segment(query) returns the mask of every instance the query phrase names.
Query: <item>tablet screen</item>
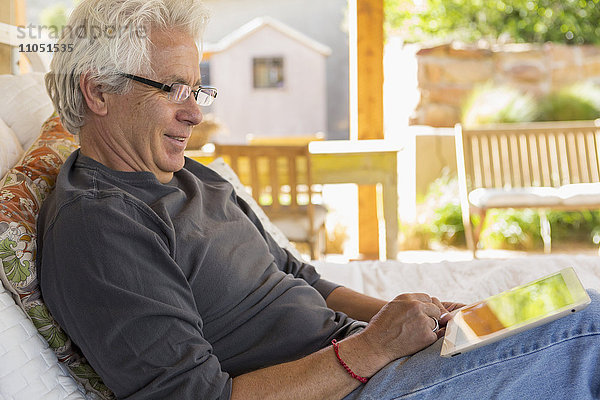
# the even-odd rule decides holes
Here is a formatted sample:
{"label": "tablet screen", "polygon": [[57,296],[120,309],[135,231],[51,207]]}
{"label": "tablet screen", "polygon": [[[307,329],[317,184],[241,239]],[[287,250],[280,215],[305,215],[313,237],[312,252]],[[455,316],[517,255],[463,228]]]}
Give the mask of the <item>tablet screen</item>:
{"label": "tablet screen", "polygon": [[562,275],[557,274],[521,287],[516,290],[508,291],[492,297],[484,301],[462,309],[454,318],[460,318],[469,329],[465,333],[469,336],[481,337],[546,316],[554,311],[560,310],[573,302],[573,297]]}

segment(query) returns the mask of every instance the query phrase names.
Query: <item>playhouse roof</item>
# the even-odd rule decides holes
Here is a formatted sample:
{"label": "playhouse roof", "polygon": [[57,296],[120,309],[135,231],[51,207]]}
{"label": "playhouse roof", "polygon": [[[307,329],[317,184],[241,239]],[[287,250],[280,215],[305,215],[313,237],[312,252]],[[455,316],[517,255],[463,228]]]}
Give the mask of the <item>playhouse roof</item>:
{"label": "playhouse roof", "polygon": [[269,16],[262,16],[254,19],[232,32],[216,43],[212,44],[206,43],[203,50],[210,53],[217,53],[225,51],[239,42],[263,28],[268,26],[297,41],[325,56],[331,55],[331,49],[327,46],[313,39],[283,23]]}

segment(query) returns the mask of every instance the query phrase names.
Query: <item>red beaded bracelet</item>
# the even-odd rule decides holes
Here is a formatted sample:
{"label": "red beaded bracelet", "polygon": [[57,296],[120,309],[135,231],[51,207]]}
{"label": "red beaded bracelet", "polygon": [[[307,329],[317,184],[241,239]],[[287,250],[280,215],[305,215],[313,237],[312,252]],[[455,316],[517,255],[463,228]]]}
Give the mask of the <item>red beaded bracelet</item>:
{"label": "red beaded bracelet", "polygon": [[332,343],[335,354],[339,362],[350,375],[355,379],[356,379],[362,383],[366,384],[370,378],[362,377],[354,373],[350,368],[341,358],[339,354],[339,345],[335,339],[330,343]]}

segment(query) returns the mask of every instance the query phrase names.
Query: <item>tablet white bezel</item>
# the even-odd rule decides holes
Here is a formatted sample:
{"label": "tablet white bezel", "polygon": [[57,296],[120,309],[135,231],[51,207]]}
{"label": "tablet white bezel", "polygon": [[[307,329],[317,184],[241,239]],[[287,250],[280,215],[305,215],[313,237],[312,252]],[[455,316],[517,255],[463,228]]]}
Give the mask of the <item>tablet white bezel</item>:
{"label": "tablet white bezel", "polygon": [[573,298],[573,303],[567,305],[543,317],[511,327],[461,345],[455,345],[456,337],[460,332],[467,333],[470,329],[462,321],[459,314],[461,310],[453,312],[454,318],[449,321],[447,326],[443,346],[442,344],[441,356],[446,357],[456,356],[460,354],[496,341],[506,337],[547,323],[584,308],[592,301],[589,297],[572,267],[568,267],[557,272],[490,297],[465,307],[466,308],[483,303],[491,299],[506,293],[518,290],[549,278],[556,275],[562,275],[566,285]]}

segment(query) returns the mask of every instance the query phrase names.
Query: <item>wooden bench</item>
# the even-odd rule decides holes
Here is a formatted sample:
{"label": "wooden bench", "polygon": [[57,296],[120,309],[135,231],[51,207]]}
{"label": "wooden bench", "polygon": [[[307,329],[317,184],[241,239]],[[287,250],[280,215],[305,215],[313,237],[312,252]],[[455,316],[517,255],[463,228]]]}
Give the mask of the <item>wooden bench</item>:
{"label": "wooden bench", "polygon": [[313,261],[319,259],[325,253],[326,239],[325,224],[327,209],[323,206],[314,202],[315,197],[321,196],[313,185],[311,159],[307,144],[301,145],[237,145],[215,144],[215,156],[224,158],[248,189],[253,198],[263,209],[273,224],[277,226],[290,241],[307,244]]}
{"label": "wooden bench", "polygon": [[[490,125],[473,129],[467,129],[458,124],[455,131],[458,176],[462,215],[467,244],[475,257],[481,231],[487,211],[493,208],[531,208],[539,210],[541,231],[545,252],[551,252],[550,226],[544,210],[557,209],[573,211],[600,209],[600,120],[590,121],[551,122]],[[481,217],[477,228],[472,224],[471,215],[476,213]]]}

